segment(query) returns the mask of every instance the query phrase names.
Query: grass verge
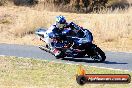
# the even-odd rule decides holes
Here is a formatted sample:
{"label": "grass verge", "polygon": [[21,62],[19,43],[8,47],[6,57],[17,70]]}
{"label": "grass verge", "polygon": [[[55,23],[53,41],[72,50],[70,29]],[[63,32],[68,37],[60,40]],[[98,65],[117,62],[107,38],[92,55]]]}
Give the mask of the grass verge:
{"label": "grass verge", "polygon": [[[79,66],[77,65],[64,64],[60,63],[56,63],[48,61],[38,60],[27,58],[8,57],[2,57],[1,55],[0,60],[0,87],[3,88],[83,88],[96,88],[94,87],[103,88],[107,88],[105,87],[111,88],[115,88],[119,86],[121,87],[119,88],[128,88],[132,87],[132,83],[126,84],[87,84],[83,86],[79,86],[76,82],[75,79],[75,75]],[[85,69],[88,74],[102,74],[100,73],[107,74],[128,74],[132,75],[132,72],[122,71],[114,70],[102,69],[88,66],[84,66]]]}

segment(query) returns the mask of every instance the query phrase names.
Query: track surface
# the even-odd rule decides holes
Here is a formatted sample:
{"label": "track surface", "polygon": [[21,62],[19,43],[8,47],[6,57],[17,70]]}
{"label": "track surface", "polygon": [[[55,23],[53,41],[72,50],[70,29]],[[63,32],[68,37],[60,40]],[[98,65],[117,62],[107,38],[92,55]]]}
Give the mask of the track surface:
{"label": "track surface", "polygon": [[91,60],[93,59],[87,58],[77,58],[73,59],[69,58],[63,60],[59,60],[55,59],[55,57],[49,53],[41,50],[36,46],[26,46],[22,45],[10,44],[0,44],[0,55],[10,56],[23,57],[33,58],[47,60],[61,62],[67,63],[78,64],[83,64],[91,66],[103,67],[117,69],[127,70],[132,71],[132,53],[116,52],[104,52],[106,53],[106,57],[107,57],[105,62],[103,63],[95,63]]}

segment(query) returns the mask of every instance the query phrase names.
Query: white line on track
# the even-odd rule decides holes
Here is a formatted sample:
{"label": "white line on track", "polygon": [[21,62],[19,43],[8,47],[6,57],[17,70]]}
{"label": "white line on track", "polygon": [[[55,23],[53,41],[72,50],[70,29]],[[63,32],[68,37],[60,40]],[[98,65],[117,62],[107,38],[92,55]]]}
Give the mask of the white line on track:
{"label": "white line on track", "polygon": [[0,55],[2,57],[6,56],[4,55]]}

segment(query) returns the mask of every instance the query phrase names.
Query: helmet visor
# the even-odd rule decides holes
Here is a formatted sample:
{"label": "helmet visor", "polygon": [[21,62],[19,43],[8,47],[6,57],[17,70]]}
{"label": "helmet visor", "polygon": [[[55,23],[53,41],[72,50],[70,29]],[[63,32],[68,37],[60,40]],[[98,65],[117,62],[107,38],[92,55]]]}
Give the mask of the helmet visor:
{"label": "helmet visor", "polygon": [[57,23],[58,28],[62,29],[63,28],[67,25],[65,24],[63,24]]}

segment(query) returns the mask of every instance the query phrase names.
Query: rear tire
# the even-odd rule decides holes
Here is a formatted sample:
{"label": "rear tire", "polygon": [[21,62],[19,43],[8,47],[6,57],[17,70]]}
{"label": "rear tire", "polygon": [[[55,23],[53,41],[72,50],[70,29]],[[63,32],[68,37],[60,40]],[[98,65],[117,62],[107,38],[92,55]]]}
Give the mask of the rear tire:
{"label": "rear tire", "polygon": [[61,59],[59,58],[63,59],[65,56],[66,55],[62,52],[61,51],[60,55],[54,57],[57,59]]}

